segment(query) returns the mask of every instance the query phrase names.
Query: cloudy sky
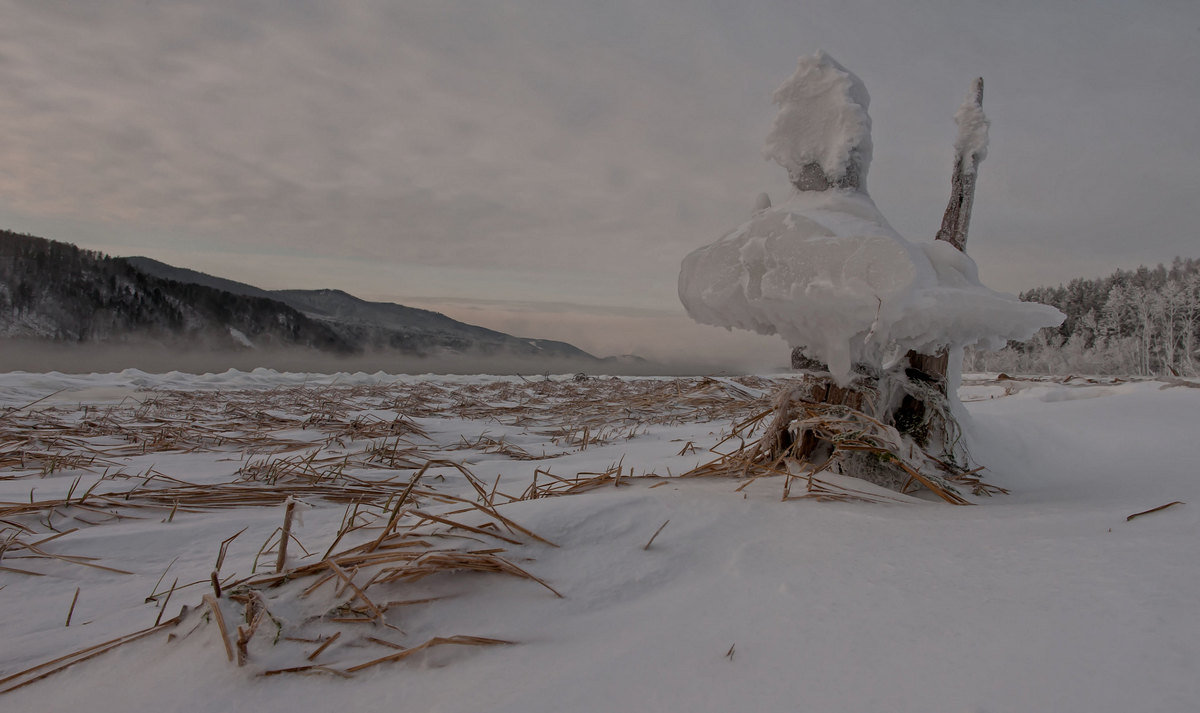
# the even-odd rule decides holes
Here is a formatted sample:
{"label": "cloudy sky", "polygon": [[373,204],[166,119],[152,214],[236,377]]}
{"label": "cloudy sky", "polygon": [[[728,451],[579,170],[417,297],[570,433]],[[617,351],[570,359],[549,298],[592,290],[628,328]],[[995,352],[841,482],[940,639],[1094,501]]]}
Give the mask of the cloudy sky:
{"label": "cloudy sky", "polygon": [[970,247],[987,284],[1010,292],[1199,253],[1195,213],[1200,184],[1200,5],[1193,0],[1088,1],[878,0],[475,0],[0,0],[0,226],[121,254],[139,254],[269,288],[337,287],[365,298],[436,308],[455,317],[526,336],[565,339],[600,355],[632,352],[663,359],[706,354],[767,364],[786,360],[783,342],[690,324],[674,292],[680,258],[747,219],[759,191],[781,200],[789,189],[783,169],[762,159],[761,146],[774,115],[770,93],[793,72],[798,57],[822,48],[862,78],[870,91],[875,150],[868,188],[891,224],[912,239],[933,237],[948,197],[954,113],[974,76],[985,76],[992,148],[981,170]]}

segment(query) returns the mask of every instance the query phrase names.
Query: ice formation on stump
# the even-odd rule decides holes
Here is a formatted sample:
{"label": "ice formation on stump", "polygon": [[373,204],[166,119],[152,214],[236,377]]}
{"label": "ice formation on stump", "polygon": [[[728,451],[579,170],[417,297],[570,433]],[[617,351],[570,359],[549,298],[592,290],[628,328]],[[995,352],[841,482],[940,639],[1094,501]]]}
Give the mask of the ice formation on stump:
{"label": "ice formation on stump", "polygon": [[966,240],[974,194],[974,188],[979,165],[987,155],[989,122],[982,111],[983,79],[978,77],[973,84],[971,91],[955,115],[955,121],[960,129],[955,144],[955,164],[952,171],[952,194],[936,239],[948,242],[961,251],[966,250]]}
{"label": "ice formation on stump", "polygon": [[[931,354],[945,348],[973,345],[999,348],[1009,339],[1025,340],[1040,328],[1060,324],[1063,315],[1052,307],[1025,302],[982,286],[973,259],[946,242],[912,243],[896,233],[876,207],[865,188],[871,156],[869,97],[861,80],[823,53],[801,58],[796,72],[773,96],[780,109],[763,153],[786,168],[796,192],[782,204],[757,211],[751,220],[683,259],[678,294],[690,317],[702,323],[777,335],[825,365],[841,386],[850,382],[853,364],[882,366],[912,350]],[[978,142],[980,133],[965,134]]]}
{"label": "ice formation on stump", "polygon": [[[779,110],[763,153],[786,169],[795,192],[777,207],[760,195],[751,220],[683,259],[678,294],[689,315],[698,322],[780,336],[800,354],[796,366],[816,373],[793,393],[780,395],[776,419],[751,460],[769,450],[769,462],[790,455],[818,470],[835,461],[843,471],[897,489],[905,489],[914,479],[947,498],[952,487],[929,469],[956,476],[969,475],[959,454],[958,424],[955,418],[956,360],[963,346],[1001,347],[1008,339],[1025,340],[1040,328],[1058,325],[1065,316],[1052,307],[1025,302],[982,286],[974,261],[964,253],[976,172],[986,153],[988,122],[982,111],[982,79],[955,117],[959,126],[951,201],[937,241],[917,243],[906,240],[890,226],[867,193],[866,180],[872,153],[868,94],[860,79],[822,52],[801,59],[795,73],[773,95]],[[838,452],[846,438],[862,439],[873,428],[876,436]]]}

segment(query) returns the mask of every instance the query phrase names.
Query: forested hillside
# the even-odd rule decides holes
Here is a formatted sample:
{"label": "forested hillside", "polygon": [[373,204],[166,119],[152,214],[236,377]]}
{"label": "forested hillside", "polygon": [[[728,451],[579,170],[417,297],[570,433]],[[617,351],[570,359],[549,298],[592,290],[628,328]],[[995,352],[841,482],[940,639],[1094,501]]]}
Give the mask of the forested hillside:
{"label": "forested hillside", "polygon": [[1077,278],[1064,286],[1036,288],[1020,294],[1021,299],[1053,305],[1068,315],[1060,327],[1042,330],[1029,342],[1012,343],[998,353],[968,350],[964,366],[966,370],[1035,373],[1071,373],[1197,376],[1200,365],[1200,342],[1196,331],[1200,320],[1200,259],[1175,259],[1170,266],[1140,267],[1131,271],[1120,270],[1107,277],[1089,280]]}
{"label": "forested hillside", "polygon": [[200,343],[210,347],[243,346],[249,339],[260,345],[299,345],[341,353],[351,353],[355,348],[332,329],[277,301],[233,294],[212,288],[157,278],[139,271],[124,260],[60,242],[0,230],[0,337],[40,338],[63,342],[105,342],[144,337],[167,342]]}
{"label": "forested hillside", "polygon": [[453,355],[526,360],[558,360],[561,369],[603,365],[603,361],[565,342],[518,337],[456,321],[440,313],[388,303],[368,302],[334,289],[269,291],[143,258],[116,258],[61,242],[0,230],[0,338],[60,344],[150,342],[168,347],[245,350],[301,347],[332,355],[369,354],[432,357]]}

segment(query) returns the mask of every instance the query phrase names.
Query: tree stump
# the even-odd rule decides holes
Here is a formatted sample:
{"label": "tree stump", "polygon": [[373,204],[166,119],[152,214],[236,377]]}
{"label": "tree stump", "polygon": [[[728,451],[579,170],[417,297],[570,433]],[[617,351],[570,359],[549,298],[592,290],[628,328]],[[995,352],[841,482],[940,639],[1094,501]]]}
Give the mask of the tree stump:
{"label": "tree stump", "polygon": [[[955,453],[961,431],[952,413],[950,388],[948,379],[949,351],[944,349],[933,355],[909,351],[902,363],[885,371],[871,365],[855,364],[852,384],[839,386],[822,363],[807,356],[799,346],[791,354],[792,369],[808,372],[811,386],[791,395],[786,406],[781,399],[779,419],[806,403],[824,406],[843,406],[865,415],[887,427],[943,465],[954,466],[961,456]],[[965,252],[978,168],[985,155],[966,134],[968,128],[960,122],[960,138],[956,141],[951,196],[935,239],[946,241]],[[843,453],[837,466],[844,472],[893,490],[901,490],[913,481],[911,473],[898,463],[879,458],[878,452]],[[835,445],[813,428],[792,428],[786,436],[772,435],[774,454],[789,453],[814,470],[820,468],[836,449]],[[820,166],[810,165],[790,179],[797,190],[825,190],[839,183],[817,174]],[[972,93],[956,119],[969,113],[986,130],[986,119],[981,112],[983,81],[980,77],[972,84]]]}

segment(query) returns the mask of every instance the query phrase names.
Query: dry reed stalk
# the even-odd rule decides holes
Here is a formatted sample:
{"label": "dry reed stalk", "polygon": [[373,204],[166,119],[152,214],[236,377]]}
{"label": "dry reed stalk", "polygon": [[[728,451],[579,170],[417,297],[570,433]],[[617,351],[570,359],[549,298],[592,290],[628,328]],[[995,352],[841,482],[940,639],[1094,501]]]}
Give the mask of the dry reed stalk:
{"label": "dry reed stalk", "polygon": [[267,613],[265,604],[258,593],[254,592],[245,599],[243,618],[246,622],[246,626],[238,625],[237,630],[237,636],[235,644],[237,655],[237,664],[240,668],[245,665],[249,658],[248,645]]}
{"label": "dry reed stalk", "polygon": [[235,659],[234,650],[229,637],[225,622],[218,600],[210,594],[205,594],[202,599],[208,606],[213,615],[218,630],[227,655],[227,659],[232,663]]}
{"label": "dry reed stalk", "polygon": [[952,504],[959,505],[970,505],[971,503],[954,492],[944,487],[933,479],[915,469],[907,463],[901,460],[896,464],[911,476],[910,477],[919,482],[944,500]]}
{"label": "dry reed stalk", "polygon": [[415,581],[434,574],[460,570],[508,574],[533,581],[539,584],[561,598],[561,594],[546,582],[505,559],[493,554],[473,554],[465,552],[442,552],[432,551],[420,555],[401,567],[385,571],[385,575],[374,579],[378,583],[386,583],[398,581]]}
{"label": "dry reed stalk", "polygon": [[1132,514],[1127,517],[1127,521],[1131,521],[1136,518],[1145,515],[1161,511],[1175,505],[1183,505],[1187,503],[1180,501],[1175,501],[1144,511]]}
{"label": "dry reed stalk", "polygon": [[[77,532],[80,528],[70,528],[70,529],[62,531],[29,544],[28,546],[38,547],[39,546],[64,536]],[[21,547],[27,547],[26,543],[22,543],[18,542],[17,545]]]}
{"label": "dry reed stalk", "polygon": [[433,461],[428,461],[410,480],[404,490],[397,499],[388,522],[378,538],[371,544],[370,549],[378,547],[391,533],[394,528],[402,510],[416,484],[429,468]]}
{"label": "dry reed stalk", "polygon": [[394,601],[390,601],[382,605],[380,609],[385,612],[394,607],[410,606],[438,601],[448,598],[444,596],[436,596],[434,597],[426,597],[417,599]]}
{"label": "dry reed stalk", "polygon": [[52,397],[65,390],[64,388],[46,395],[19,407],[10,407],[6,409],[5,413],[0,414],[0,422],[35,405]]}
{"label": "dry reed stalk", "polygon": [[219,572],[223,565],[224,561],[229,545],[241,534],[245,532],[247,528],[243,526],[243,528],[231,536],[223,540],[220,545],[218,555],[214,567],[214,572]]}
{"label": "dry reed stalk", "polygon": [[833,501],[844,502],[887,503],[907,503],[912,501],[899,497],[891,497],[884,495],[851,488],[844,485],[835,485],[826,481],[815,478],[811,478],[804,494],[793,499],[810,499],[822,502]]}
{"label": "dry reed stalk", "polygon": [[[95,657],[117,647],[137,640],[178,624],[186,613],[186,606],[177,617],[157,625],[70,653],[14,673],[0,680],[0,694],[8,693],[46,678],[71,666]],[[22,681],[18,680],[41,670],[38,675],[29,677]]]}
{"label": "dry reed stalk", "polygon": [[286,563],[288,541],[291,536],[291,529],[295,504],[294,497],[288,496],[286,503],[284,519],[276,563],[275,571],[278,573],[283,571]]}
{"label": "dry reed stalk", "polygon": [[301,597],[307,597],[317,590],[320,586],[336,577],[336,575],[332,572],[330,572],[322,576],[321,576],[304,590],[300,594]]}
{"label": "dry reed stalk", "polygon": [[155,620],[155,627],[161,622],[162,613],[163,614],[178,583],[178,578],[176,577],[162,604],[159,608],[159,612]]}
{"label": "dry reed stalk", "polygon": [[361,588],[354,584],[353,578],[349,575],[333,560],[328,560],[326,564],[337,576],[343,580],[347,587],[353,590],[357,596],[371,612],[378,623],[385,623],[383,612],[376,606]]}
{"label": "dry reed stalk", "polygon": [[310,661],[314,660],[340,637],[342,632],[338,631],[329,637],[316,649],[305,658]]}
{"label": "dry reed stalk", "polygon": [[369,641],[378,645],[395,650],[403,650],[405,647],[399,644],[375,637],[367,636],[363,640]]}
{"label": "dry reed stalk", "polygon": [[345,669],[346,673],[353,673],[384,663],[400,661],[422,651],[436,646],[449,645],[483,646],[512,645],[514,642],[504,640],[472,636],[455,635],[448,637],[434,637],[419,645],[385,656],[362,663]]}
{"label": "dry reed stalk", "polygon": [[[482,485],[469,470],[459,464],[455,465],[465,476],[468,481],[480,495],[481,499],[485,499],[485,504],[470,501],[459,497],[429,492],[421,494],[440,499],[445,502],[456,503],[462,503],[482,512],[501,524],[513,534],[522,534],[552,547],[559,547],[555,544],[500,514],[492,502],[486,499],[486,495]],[[417,511],[412,511],[414,515]]]}
{"label": "dry reed stalk", "polygon": [[264,671],[258,675],[265,677],[289,673],[305,674],[310,673],[325,673],[337,676],[343,678],[352,678],[346,672],[320,665],[306,665],[288,668]]}
{"label": "dry reed stalk", "polygon": [[643,548],[644,551],[648,551],[652,543],[663,530],[669,524],[670,520],[668,519],[656,530],[648,541]]}
{"label": "dry reed stalk", "polygon": [[71,602],[64,626],[69,628],[72,617],[80,592],[80,588],[77,586]]}
{"label": "dry reed stalk", "polygon": [[25,548],[39,556],[88,567],[123,575],[133,575],[133,572],[98,564],[92,561],[90,561],[96,558],[64,555],[49,553],[32,544],[23,543]]}
{"label": "dry reed stalk", "polygon": [[236,628],[237,635],[235,643],[236,657],[236,666],[243,667],[247,662],[249,657],[248,650],[248,643],[252,635],[244,626],[240,625]]}
{"label": "dry reed stalk", "polygon": [[459,529],[496,538],[511,544],[520,545],[521,541],[482,528],[469,525],[423,511],[414,509],[407,511],[412,515],[420,519],[413,527],[417,526],[423,521],[430,521],[445,525],[453,529]]}

